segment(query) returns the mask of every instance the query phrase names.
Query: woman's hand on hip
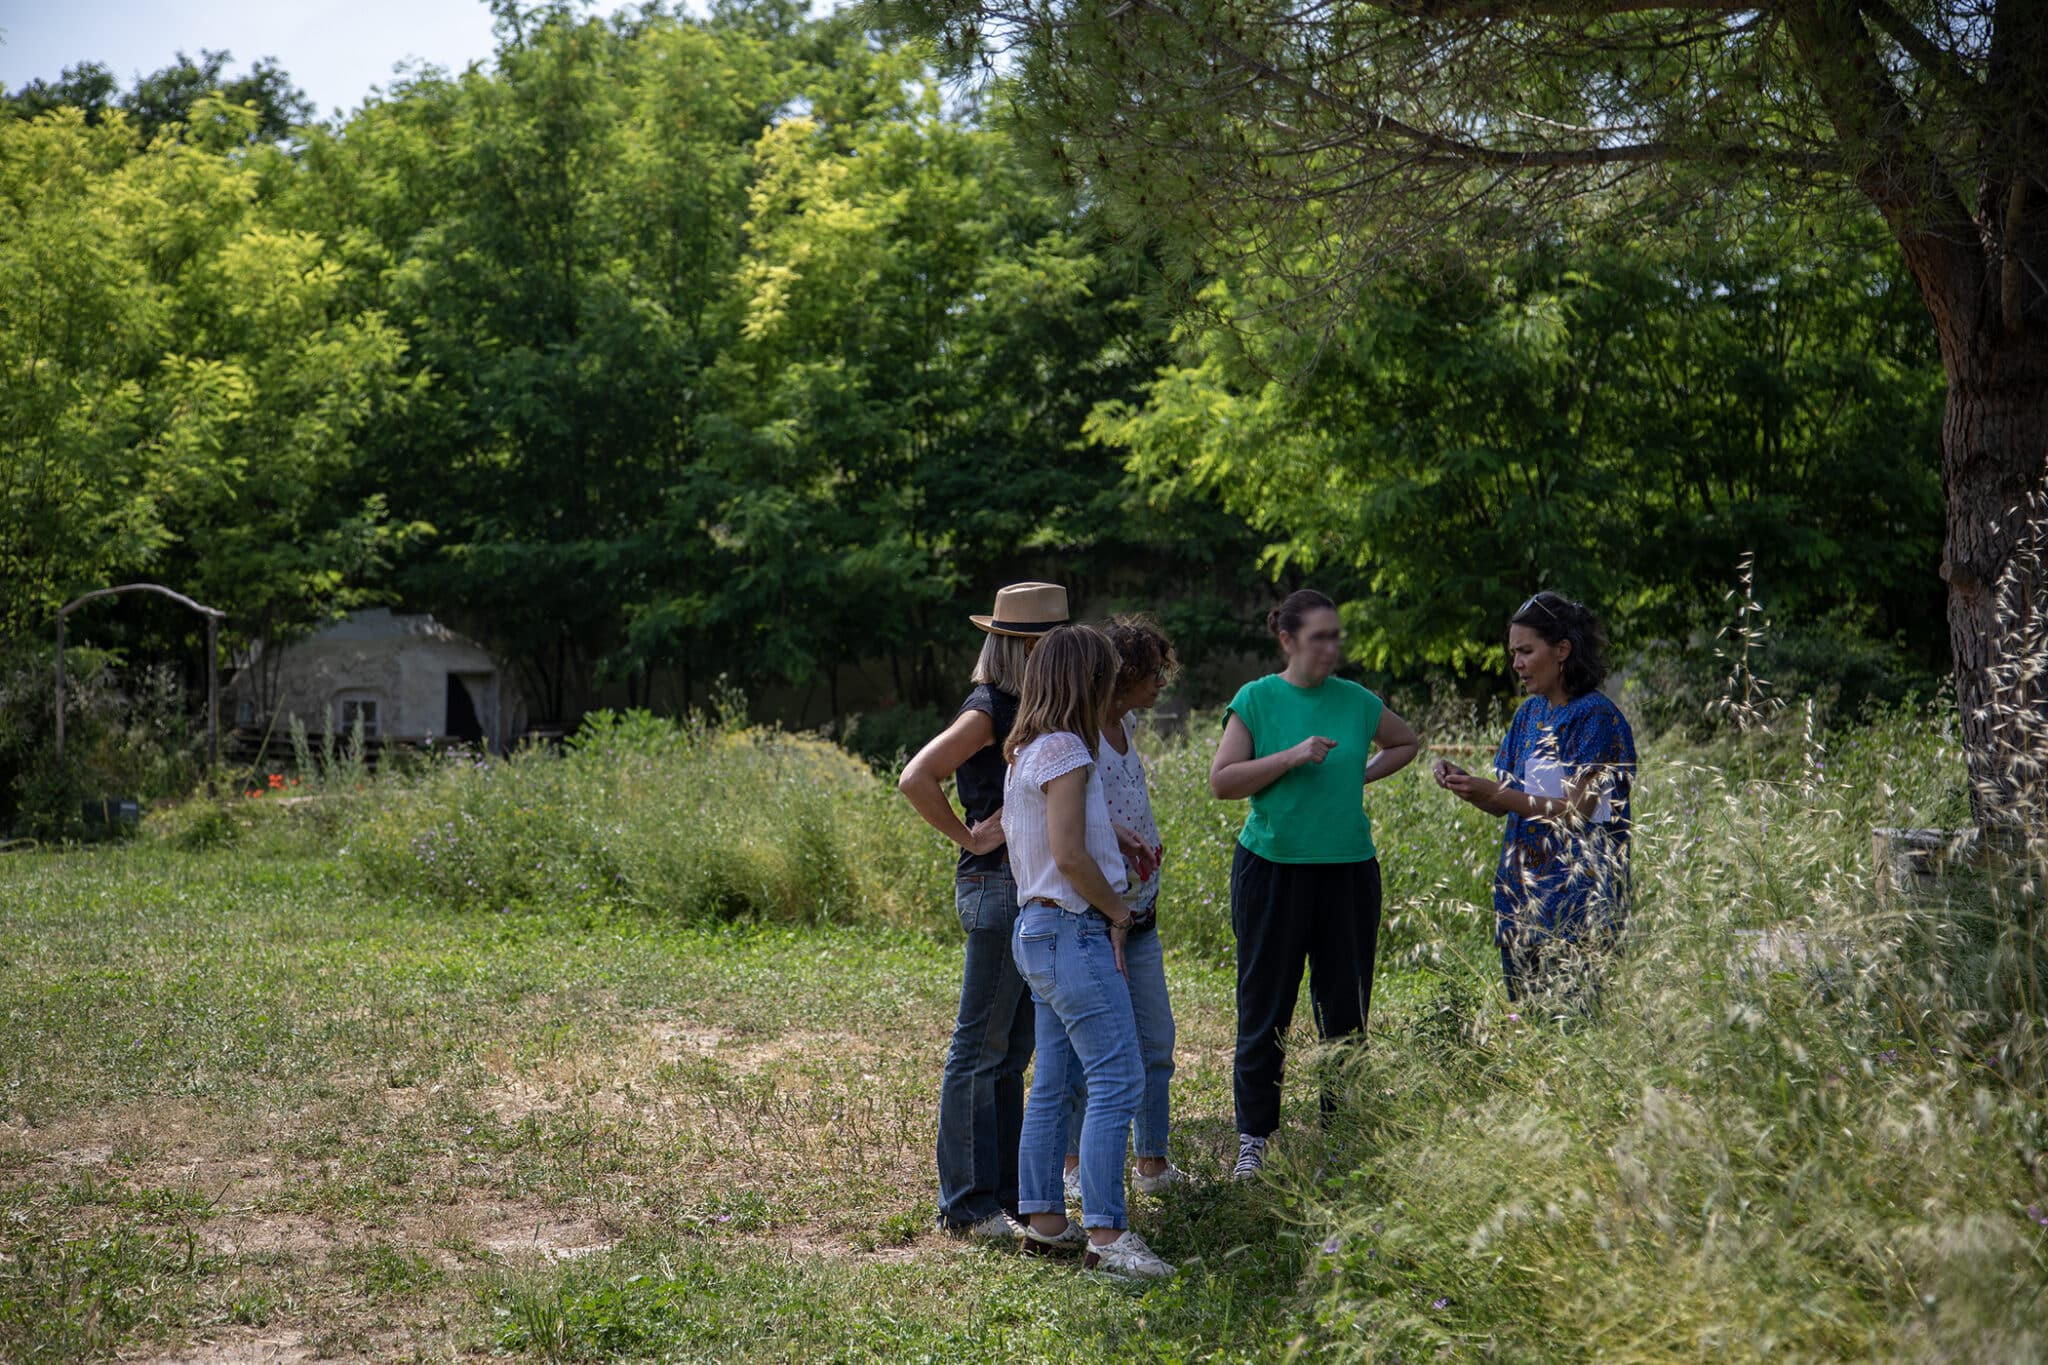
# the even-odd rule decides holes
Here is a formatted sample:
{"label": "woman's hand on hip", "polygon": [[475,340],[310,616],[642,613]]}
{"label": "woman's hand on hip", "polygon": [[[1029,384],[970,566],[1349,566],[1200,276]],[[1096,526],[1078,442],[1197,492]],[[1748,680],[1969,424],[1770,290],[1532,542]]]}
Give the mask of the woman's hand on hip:
{"label": "woman's hand on hip", "polygon": [[978,856],[991,853],[1005,844],[1006,837],[1002,822],[1002,808],[998,809],[990,815],[968,828],[968,842],[964,845],[970,853]]}

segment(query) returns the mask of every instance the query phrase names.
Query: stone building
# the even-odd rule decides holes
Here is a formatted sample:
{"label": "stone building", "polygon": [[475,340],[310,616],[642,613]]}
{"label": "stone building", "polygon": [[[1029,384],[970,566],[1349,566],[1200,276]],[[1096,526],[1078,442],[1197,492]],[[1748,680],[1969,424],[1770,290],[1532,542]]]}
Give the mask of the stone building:
{"label": "stone building", "polygon": [[382,608],[358,611],[311,636],[272,651],[260,652],[230,680],[224,695],[225,721],[241,732],[266,731],[282,737],[295,717],[308,733],[347,736],[360,719],[365,736],[382,744],[462,741],[504,751],[520,735],[525,724],[524,710],[496,661],[481,645],[448,629],[429,615],[399,615]]}

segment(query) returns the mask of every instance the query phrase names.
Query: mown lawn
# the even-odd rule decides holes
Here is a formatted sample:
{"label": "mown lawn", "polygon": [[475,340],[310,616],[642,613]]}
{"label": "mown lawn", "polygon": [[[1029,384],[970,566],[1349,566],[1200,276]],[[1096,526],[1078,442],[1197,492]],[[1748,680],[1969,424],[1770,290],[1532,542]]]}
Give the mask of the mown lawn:
{"label": "mown lawn", "polygon": [[[689,929],[631,911],[450,913],[416,899],[369,895],[334,859],[141,847],[0,862],[0,1060],[6,1082],[0,1157],[0,1355],[21,1361],[93,1357],[229,1359],[659,1356],[668,1359],[1064,1359],[1113,1351],[1170,1359],[1270,1359],[1294,1337],[1300,1247],[1279,1194],[1208,1183],[1180,1199],[1141,1203],[1137,1221],[1186,1272],[1179,1284],[1138,1296],[1039,1262],[967,1249],[931,1231],[935,1089],[956,992],[957,946],[944,935],[859,927]],[[1217,1178],[1229,1138],[1230,981],[1216,966],[1169,957],[1181,1028],[1175,1147],[1182,1166]]]}

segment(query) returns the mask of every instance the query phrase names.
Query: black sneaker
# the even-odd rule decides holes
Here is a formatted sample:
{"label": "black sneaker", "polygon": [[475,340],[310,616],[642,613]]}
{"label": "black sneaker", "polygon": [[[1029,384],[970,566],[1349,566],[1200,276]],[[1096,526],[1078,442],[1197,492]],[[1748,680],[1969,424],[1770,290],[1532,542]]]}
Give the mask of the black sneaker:
{"label": "black sneaker", "polygon": [[1269,1139],[1246,1134],[1239,1134],[1239,1152],[1231,1177],[1237,1181],[1248,1181],[1257,1177],[1262,1169]]}

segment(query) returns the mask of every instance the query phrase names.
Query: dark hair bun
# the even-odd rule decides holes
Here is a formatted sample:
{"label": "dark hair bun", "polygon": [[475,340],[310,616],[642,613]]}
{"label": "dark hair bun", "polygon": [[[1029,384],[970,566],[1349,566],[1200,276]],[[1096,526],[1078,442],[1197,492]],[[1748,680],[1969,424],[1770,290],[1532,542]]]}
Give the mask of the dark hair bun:
{"label": "dark hair bun", "polygon": [[1319,609],[1335,610],[1336,604],[1326,595],[1314,589],[1304,588],[1292,593],[1267,614],[1267,630],[1277,638],[1283,634],[1292,634],[1298,631],[1308,614]]}

